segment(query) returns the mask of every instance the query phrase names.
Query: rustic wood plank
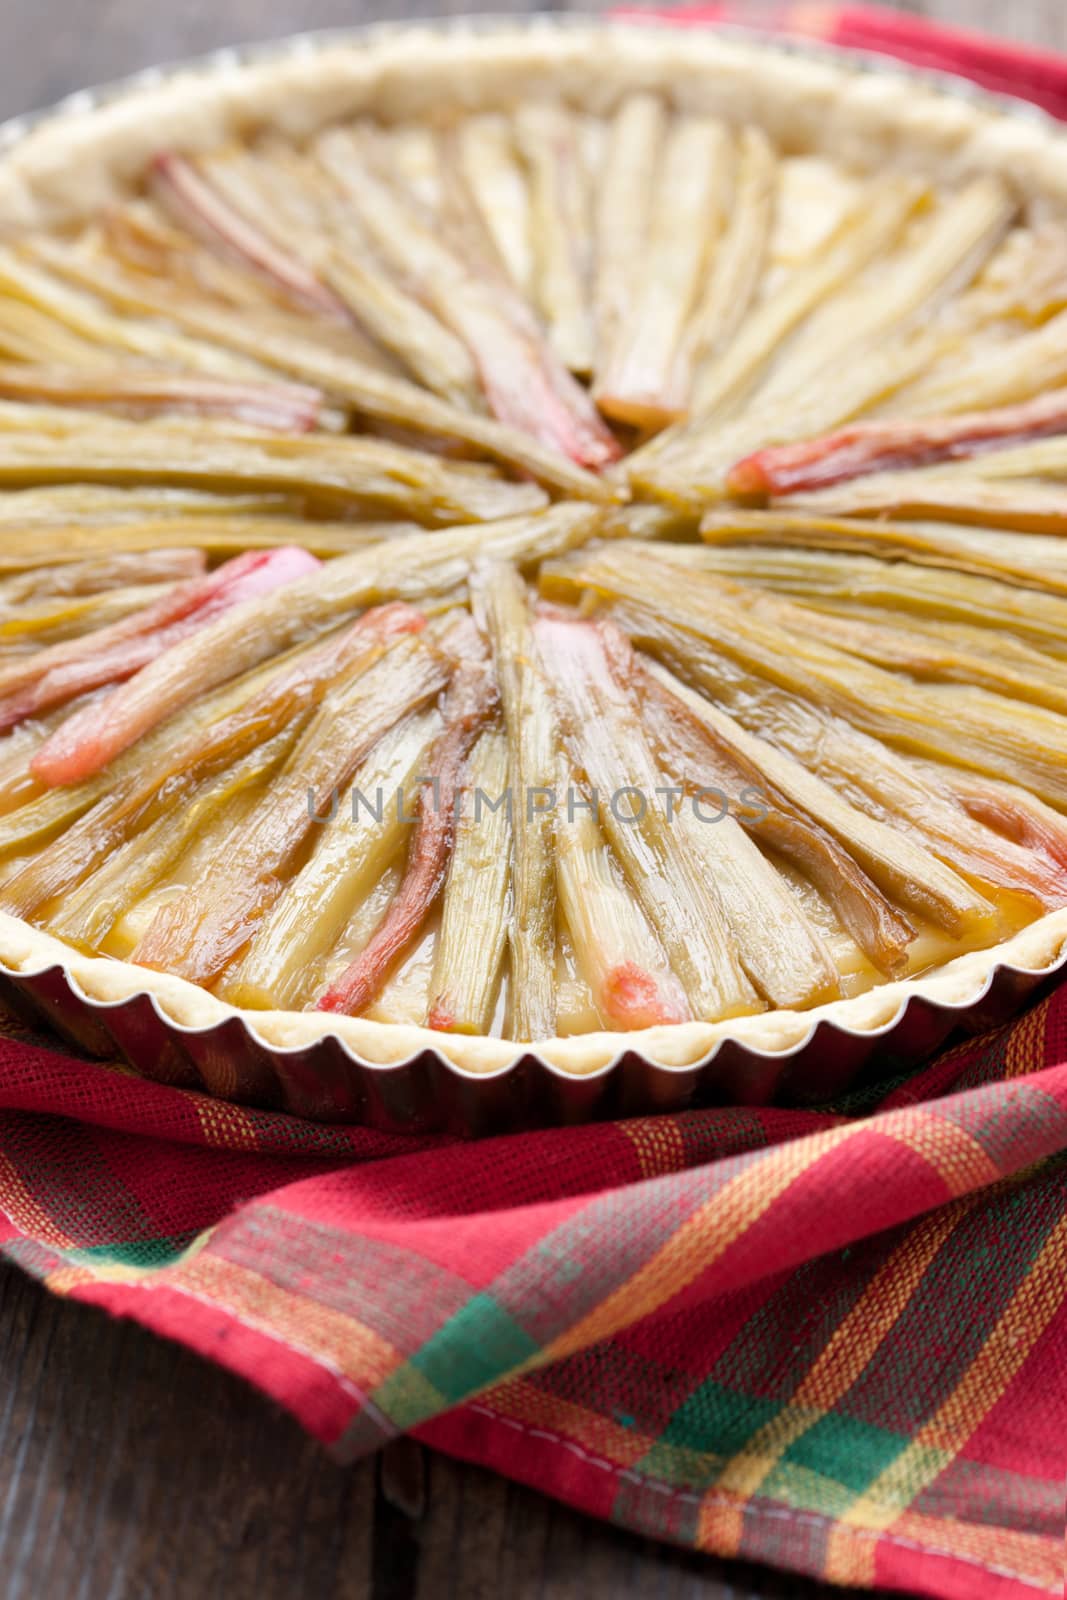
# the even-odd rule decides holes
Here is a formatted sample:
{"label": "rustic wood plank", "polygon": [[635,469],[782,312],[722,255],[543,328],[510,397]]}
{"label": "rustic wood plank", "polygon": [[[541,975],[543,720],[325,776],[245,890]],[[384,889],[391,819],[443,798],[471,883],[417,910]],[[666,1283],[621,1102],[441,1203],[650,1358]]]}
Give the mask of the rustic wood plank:
{"label": "rustic wood plank", "polygon": [[55,1300],[8,1267],[0,1272],[0,1562],[6,1600],[59,1596],[82,1600],[255,1594],[269,1600],[300,1593],[355,1597],[369,1594],[376,1493],[374,1465],[341,1471],[279,1411],[260,1402],[249,1388],[178,1347],[154,1338],[135,1326]]}
{"label": "rustic wood plank", "polygon": [[1021,3],[1005,5],[1002,0],[918,0],[915,4],[901,7],[942,22],[997,34],[1019,42],[1051,49],[1067,50],[1067,11],[1060,0],[1025,0]]}
{"label": "rustic wood plank", "polygon": [[[181,60],[227,45],[278,38],[303,30],[358,26],[361,21],[399,20],[412,15],[463,15],[479,8],[470,0],[429,0],[420,6],[406,0],[268,0],[182,0],[176,4],[148,4],[133,0],[112,0],[106,5],[68,0],[3,0],[0,63],[0,119],[48,104],[80,87],[104,83],[151,65]],[[521,14],[554,6],[538,6],[534,0],[494,0],[482,8],[498,14]]]}

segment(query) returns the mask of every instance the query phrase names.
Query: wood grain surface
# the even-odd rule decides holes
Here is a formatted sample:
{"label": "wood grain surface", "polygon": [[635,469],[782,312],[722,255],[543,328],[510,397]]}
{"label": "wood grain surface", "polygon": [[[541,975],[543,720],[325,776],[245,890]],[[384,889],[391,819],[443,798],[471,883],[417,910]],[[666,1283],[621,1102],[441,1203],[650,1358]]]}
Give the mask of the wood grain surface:
{"label": "wood grain surface", "polygon": [[[6,1266],[0,1269],[0,1595],[3,1600],[355,1600],[617,1600],[647,1596],[662,1600],[820,1600],[845,1593],[735,1563],[727,1565],[626,1535],[489,1474],[400,1443],[380,1458],[345,1470],[335,1466],[283,1414],[235,1379],[133,1326],[50,1297]],[[0,0],[0,119],[54,100],[75,88],[230,43],[387,17],[469,11],[475,0],[429,0],[420,6],[334,0]],[[902,8],[1067,50],[1067,10],[1061,0],[925,0]],[[511,13],[535,9],[521,0],[493,0],[483,8]]]}

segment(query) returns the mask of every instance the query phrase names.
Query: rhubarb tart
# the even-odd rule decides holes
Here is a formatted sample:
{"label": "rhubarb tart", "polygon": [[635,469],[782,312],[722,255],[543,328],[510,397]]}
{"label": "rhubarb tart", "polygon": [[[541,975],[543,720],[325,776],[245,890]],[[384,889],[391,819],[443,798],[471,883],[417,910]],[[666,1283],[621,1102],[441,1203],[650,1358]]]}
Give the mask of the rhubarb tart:
{"label": "rhubarb tart", "polygon": [[147,996],[161,1021],[193,1035],[235,1022],[278,1051],[340,1046],[371,1067],[432,1053],[458,1073],[488,1074],[533,1057],[560,1074],[593,1075],[628,1054],[664,1068],[692,1068],[726,1045],[768,1056],[794,1049],[818,1023],[879,1037],[913,997],[958,1011],[987,990],[994,971],[1049,972],[1067,931],[1067,138],[1043,118],[901,73],[700,31],[548,23],[403,29],[206,63],[71,106],[5,135],[0,150],[0,963],[14,979],[53,968],[102,1011]]}

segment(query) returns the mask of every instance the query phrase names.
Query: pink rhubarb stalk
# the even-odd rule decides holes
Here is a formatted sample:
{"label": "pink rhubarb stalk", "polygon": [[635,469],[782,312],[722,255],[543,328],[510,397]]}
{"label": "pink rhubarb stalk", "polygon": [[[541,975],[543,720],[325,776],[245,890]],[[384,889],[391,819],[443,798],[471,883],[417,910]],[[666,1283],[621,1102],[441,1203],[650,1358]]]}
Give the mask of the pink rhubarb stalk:
{"label": "pink rhubarb stalk", "polygon": [[963,459],[1067,430],[1067,389],[1060,389],[1021,404],[955,416],[915,420],[861,423],[809,440],[763,449],[737,462],[728,473],[727,484],[733,494],[779,496],[833,486],[870,473],[920,467],[950,460]]}
{"label": "pink rhubarb stalk", "polygon": [[238,259],[301,304],[335,320],[352,321],[345,305],[299,258],[283,250],[247,218],[235,210],[189,159],[172,152],[162,152],[156,156],[151,166],[156,188],[167,207],[200,237]]}
{"label": "pink rhubarb stalk", "polygon": [[[10,696],[0,716],[0,726],[7,726],[100,687],[128,681],[171,648],[236,605],[268,593],[317,569],[321,563],[307,552],[296,546],[244,554],[231,560],[204,579],[198,579],[123,623],[139,625],[117,638],[114,630],[102,630],[77,641],[80,651],[51,666],[27,688]],[[50,786],[75,783],[97,772],[146,730],[129,727],[116,715],[111,696],[105,696],[71,715],[42,745],[30,766],[35,777]],[[111,634],[110,642],[102,643],[101,634]]]}
{"label": "pink rhubarb stalk", "polygon": [[454,841],[456,800],[464,763],[497,700],[497,690],[489,665],[483,661],[464,661],[457,667],[444,702],[445,727],[436,742],[428,765],[432,783],[422,789],[404,877],[383,921],[365,948],[317,1002],[317,1009],[349,1015],[359,1014],[369,1005],[379,991],[393,965],[421,929],[444,884]]}
{"label": "pink rhubarb stalk", "polygon": [[304,434],[317,428],[325,398],[317,388],[285,382],[236,380],[188,374],[123,370],[109,368],[89,369],[14,364],[0,366],[0,397],[145,416],[158,414],[221,417],[247,426],[283,433]]}

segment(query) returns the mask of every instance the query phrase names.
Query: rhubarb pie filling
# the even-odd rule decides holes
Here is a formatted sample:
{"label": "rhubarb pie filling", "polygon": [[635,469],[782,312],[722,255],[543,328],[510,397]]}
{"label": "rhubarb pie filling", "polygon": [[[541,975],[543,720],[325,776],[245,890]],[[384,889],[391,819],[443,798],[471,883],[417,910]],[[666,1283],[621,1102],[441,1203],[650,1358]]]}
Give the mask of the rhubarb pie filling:
{"label": "rhubarb pie filling", "polygon": [[313,1012],[526,1043],[812,1009],[1000,947],[1067,901],[1067,213],[999,172],[867,162],[796,146],[738,105],[699,110],[663,89],[628,88],[400,115],[345,114],[296,132],[281,119],[153,148],[87,213],[5,230],[0,240],[0,910],[72,951],[182,979],[245,1011]]}

